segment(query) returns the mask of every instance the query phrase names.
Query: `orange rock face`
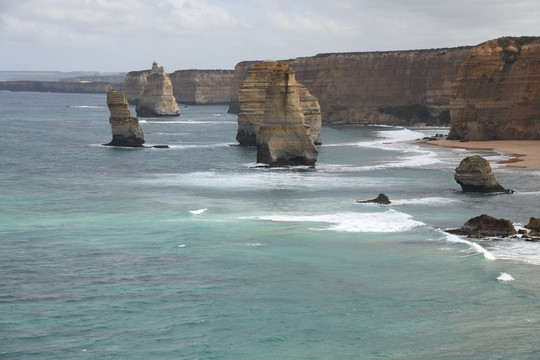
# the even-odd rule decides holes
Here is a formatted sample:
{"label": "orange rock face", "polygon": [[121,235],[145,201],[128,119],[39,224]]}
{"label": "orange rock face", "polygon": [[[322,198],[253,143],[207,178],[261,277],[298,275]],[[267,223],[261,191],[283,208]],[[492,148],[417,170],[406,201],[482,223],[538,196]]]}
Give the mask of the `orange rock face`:
{"label": "orange rock face", "polygon": [[504,38],[488,41],[473,48],[458,74],[457,78],[452,87],[451,106],[451,126],[450,139],[480,140],[521,140],[540,139],[540,38]]}

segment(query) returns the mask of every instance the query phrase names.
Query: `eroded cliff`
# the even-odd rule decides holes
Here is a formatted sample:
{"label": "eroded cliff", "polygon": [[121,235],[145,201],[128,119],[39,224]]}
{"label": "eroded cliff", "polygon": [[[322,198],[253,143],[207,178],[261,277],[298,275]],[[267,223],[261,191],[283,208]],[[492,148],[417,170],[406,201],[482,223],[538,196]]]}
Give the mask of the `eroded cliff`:
{"label": "eroded cliff", "polygon": [[[297,80],[306,86],[319,101],[324,123],[331,124],[358,123],[380,123],[406,125],[423,122],[441,123],[449,120],[448,112],[452,86],[460,67],[468,57],[469,47],[461,48],[361,53],[323,54],[312,57],[306,57],[281,61],[295,69]],[[247,61],[237,64],[233,79],[230,112],[238,113],[238,90],[246,76],[248,69],[258,62]]]}
{"label": "eroded cliff", "polygon": [[499,139],[510,140],[540,139],[540,37],[522,37],[520,38],[504,38],[488,41],[473,48],[460,70],[452,88],[451,105],[451,123],[450,139],[480,140],[495,140]]}
{"label": "eroded cliff", "polygon": [[178,102],[185,104],[228,104],[230,100],[231,87],[234,70],[180,70],[169,75],[173,86],[174,95]]}
{"label": "eroded cliff", "polygon": [[[233,70],[178,70],[169,75],[173,88],[173,94],[178,103],[189,104],[228,104],[230,100],[232,79],[234,72]],[[125,78],[122,87],[122,91],[131,104],[138,104],[151,70],[142,71],[133,71],[128,73]]]}

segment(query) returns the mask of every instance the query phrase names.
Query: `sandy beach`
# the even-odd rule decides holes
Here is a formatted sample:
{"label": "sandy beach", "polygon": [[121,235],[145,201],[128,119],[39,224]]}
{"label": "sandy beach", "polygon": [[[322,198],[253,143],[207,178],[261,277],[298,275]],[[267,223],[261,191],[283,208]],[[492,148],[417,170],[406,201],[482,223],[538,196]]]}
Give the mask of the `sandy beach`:
{"label": "sandy beach", "polygon": [[426,142],[426,144],[448,147],[459,148],[470,150],[491,150],[505,153],[514,157],[510,160],[500,162],[505,164],[509,167],[530,168],[540,169],[540,140],[505,140],[483,141],[476,141],[462,142],[455,140],[431,140]]}

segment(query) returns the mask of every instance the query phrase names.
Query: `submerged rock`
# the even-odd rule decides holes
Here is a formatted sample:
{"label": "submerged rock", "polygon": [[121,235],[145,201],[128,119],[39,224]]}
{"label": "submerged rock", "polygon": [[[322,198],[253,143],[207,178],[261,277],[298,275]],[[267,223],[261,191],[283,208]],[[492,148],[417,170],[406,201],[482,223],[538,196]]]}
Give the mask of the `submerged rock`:
{"label": "submerged rock", "polygon": [[295,73],[293,69],[284,64],[276,62],[265,62],[261,65],[270,65],[271,70],[270,83],[265,90],[263,120],[256,136],[257,152],[257,162],[267,164],[271,166],[296,165],[314,165],[317,159],[318,151],[314,143],[314,139],[309,127],[304,123],[304,112],[300,104],[300,87],[295,78]]}
{"label": "submerged rock", "polygon": [[173,87],[170,79],[165,72],[163,67],[159,67],[157,63],[154,61],[151,72],[147,77],[143,92],[136,108],[137,115],[142,117],[165,116],[180,116],[180,110],[173,94]]}
{"label": "submerged rock", "polygon": [[463,159],[455,170],[455,174],[454,176],[455,180],[462,188],[463,192],[478,192],[485,193],[498,192],[511,193],[514,191],[504,189],[496,180],[491,168],[489,162],[480,156],[475,155]]}
{"label": "submerged rock", "polygon": [[110,116],[109,120],[111,125],[113,138],[111,142],[105,145],[113,146],[136,147],[143,147],[144,142],[144,135],[139,123],[138,118],[130,116],[129,104],[124,95],[121,93],[114,90],[109,90],[107,94],[107,104],[110,111]]}
{"label": "submerged rock", "polygon": [[514,235],[517,233],[514,227],[510,221],[505,219],[497,219],[487,215],[483,214],[479,216],[470,219],[459,229],[446,230],[450,233],[460,235],[464,235],[475,238],[492,237],[506,237]]}
{"label": "submerged rock", "polygon": [[384,194],[382,194],[382,193],[378,195],[377,198],[371,200],[357,201],[355,202],[360,203],[373,203],[387,205],[387,204],[391,204],[391,202],[388,197]]}

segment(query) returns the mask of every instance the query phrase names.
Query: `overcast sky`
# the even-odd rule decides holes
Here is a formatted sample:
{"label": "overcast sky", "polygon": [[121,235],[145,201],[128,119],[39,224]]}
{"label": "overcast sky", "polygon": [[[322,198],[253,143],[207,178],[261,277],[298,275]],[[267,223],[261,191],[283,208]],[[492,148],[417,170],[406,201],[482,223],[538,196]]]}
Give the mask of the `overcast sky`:
{"label": "overcast sky", "polygon": [[472,45],[503,36],[540,35],[540,0],[79,0],[0,0],[0,70],[41,70],[123,72],[150,68],[154,59],[169,72],[184,69],[233,69],[237,62],[245,60],[285,59],[327,52],[345,52],[420,49]]}

